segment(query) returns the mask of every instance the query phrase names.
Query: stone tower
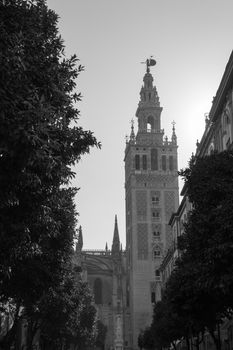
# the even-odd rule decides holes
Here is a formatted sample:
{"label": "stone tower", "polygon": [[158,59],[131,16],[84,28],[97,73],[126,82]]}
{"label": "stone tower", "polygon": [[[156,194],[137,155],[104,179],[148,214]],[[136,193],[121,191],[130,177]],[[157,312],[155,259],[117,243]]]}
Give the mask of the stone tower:
{"label": "stone tower", "polygon": [[138,130],[135,136],[133,121],[131,127],[131,133],[126,142],[125,157],[125,182],[126,204],[126,243],[127,265],[127,306],[129,322],[126,331],[128,348],[138,349],[137,341],[140,331],[151,324],[154,302],[160,299],[160,280],[159,267],[164,253],[171,243],[170,228],[168,224],[170,216],[178,207],[177,147],[177,141],[174,123],[173,124],[171,140],[164,136],[164,131],[161,127],[161,115],[162,109],[156,87],[153,84],[153,78],[150,72],[150,65],[154,65],[147,59],[147,70],[143,80],[143,85],[140,92],[140,99],[136,114],[138,121]]}

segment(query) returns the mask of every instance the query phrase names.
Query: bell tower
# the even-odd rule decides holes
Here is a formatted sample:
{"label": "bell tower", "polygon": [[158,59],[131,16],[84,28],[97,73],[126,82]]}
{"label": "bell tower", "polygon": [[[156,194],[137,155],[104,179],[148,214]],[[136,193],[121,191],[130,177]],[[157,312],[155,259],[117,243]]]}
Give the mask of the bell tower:
{"label": "bell tower", "polygon": [[138,123],[137,132],[135,136],[133,120],[131,124],[131,135],[126,139],[125,158],[125,187],[126,209],[126,243],[127,265],[127,307],[129,318],[127,334],[129,334],[128,344],[130,349],[138,349],[137,341],[140,331],[151,324],[153,311],[153,304],[160,299],[160,275],[159,268],[163,257],[171,242],[171,232],[168,224],[171,214],[177,210],[178,206],[177,146],[177,140],[175,132],[175,123],[173,123],[171,140],[164,136],[164,131],[161,127],[161,117],[162,109],[156,87],[153,83],[153,78],[149,68],[157,63],[151,59],[146,61],[147,67],[140,93],[140,99],[136,113]]}

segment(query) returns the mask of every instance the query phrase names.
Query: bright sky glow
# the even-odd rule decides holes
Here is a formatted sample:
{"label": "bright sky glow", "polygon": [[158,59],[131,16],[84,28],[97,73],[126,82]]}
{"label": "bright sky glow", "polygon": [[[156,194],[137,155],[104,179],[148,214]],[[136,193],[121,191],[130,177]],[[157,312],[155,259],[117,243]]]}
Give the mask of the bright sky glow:
{"label": "bright sky glow", "polygon": [[82,102],[78,106],[81,112],[80,125],[91,130],[102,144],[102,150],[92,150],[90,154],[85,156],[76,168],[77,174],[74,185],[80,188],[76,200],[79,217],[79,223],[83,228],[84,249],[104,249],[106,241],[111,248],[114,225],[114,217],[117,213],[120,237],[124,249],[125,243],[125,205],[124,182],[124,161],[125,135],[130,133],[130,119],[135,118],[135,129],[137,129],[135,114],[139,100],[139,94],[145,72],[145,65],[139,63],[153,55],[158,64],[151,69],[163,109],[161,122],[166,134],[170,139],[172,131],[172,121],[175,120],[179,149],[179,168],[185,167],[192,153],[196,148],[196,140],[201,138],[204,128],[204,114],[209,112],[212,100],[216,92],[232,49],[233,19],[233,0],[53,0],[47,0],[48,6],[60,16],[59,29],[66,48],[66,56],[76,53],[85,70],[77,79],[77,90],[83,94]]}

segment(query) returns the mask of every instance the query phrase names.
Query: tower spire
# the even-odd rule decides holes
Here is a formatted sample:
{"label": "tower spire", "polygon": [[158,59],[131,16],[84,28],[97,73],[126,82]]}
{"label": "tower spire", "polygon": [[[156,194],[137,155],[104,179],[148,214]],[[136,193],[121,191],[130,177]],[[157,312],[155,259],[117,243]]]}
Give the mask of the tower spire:
{"label": "tower spire", "polygon": [[133,141],[135,140],[134,125],[134,121],[132,118],[131,123],[131,129],[130,140]]}
{"label": "tower spire", "polygon": [[172,142],[176,144],[177,140],[177,137],[175,131],[175,124],[176,124],[174,120],[172,123]]}
{"label": "tower spire", "polygon": [[76,247],[76,251],[80,251],[81,252],[83,245],[83,241],[82,230],[82,226],[80,226],[79,229],[78,242],[77,240]]}
{"label": "tower spire", "polygon": [[112,247],[112,251],[113,255],[114,253],[118,253],[120,250],[120,243],[118,227],[117,219],[117,215],[115,215],[115,220],[114,231]]}

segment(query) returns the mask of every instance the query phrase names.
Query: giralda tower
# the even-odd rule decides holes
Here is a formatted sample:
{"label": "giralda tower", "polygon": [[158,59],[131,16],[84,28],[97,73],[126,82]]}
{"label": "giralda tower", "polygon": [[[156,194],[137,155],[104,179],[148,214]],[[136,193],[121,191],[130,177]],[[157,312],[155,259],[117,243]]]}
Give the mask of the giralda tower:
{"label": "giralda tower", "polygon": [[126,230],[127,274],[127,315],[125,334],[128,348],[138,349],[137,341],[140,331],[151,324],[153,311],[153,303],[160,299],[160,282],[159,267],[163,257],[171,242],[171,233],[168,224],[171,214],[177,210],[178,206],[177,147],[177,138],[175,132],[175,123],[173,123],[171,140],[164,136],[164,132],[161,128],[161,110],[157,88],[153,84],[153,78],[150,72],[150,66],[155,64],[155,60],[147,60],[147,70],[143,80],[143,85],[140,92],[140,99],[136,113],[138,121],[138,130],[135,136],[133,123],[132,122],[130,138],[126,140],[125,159]]}

